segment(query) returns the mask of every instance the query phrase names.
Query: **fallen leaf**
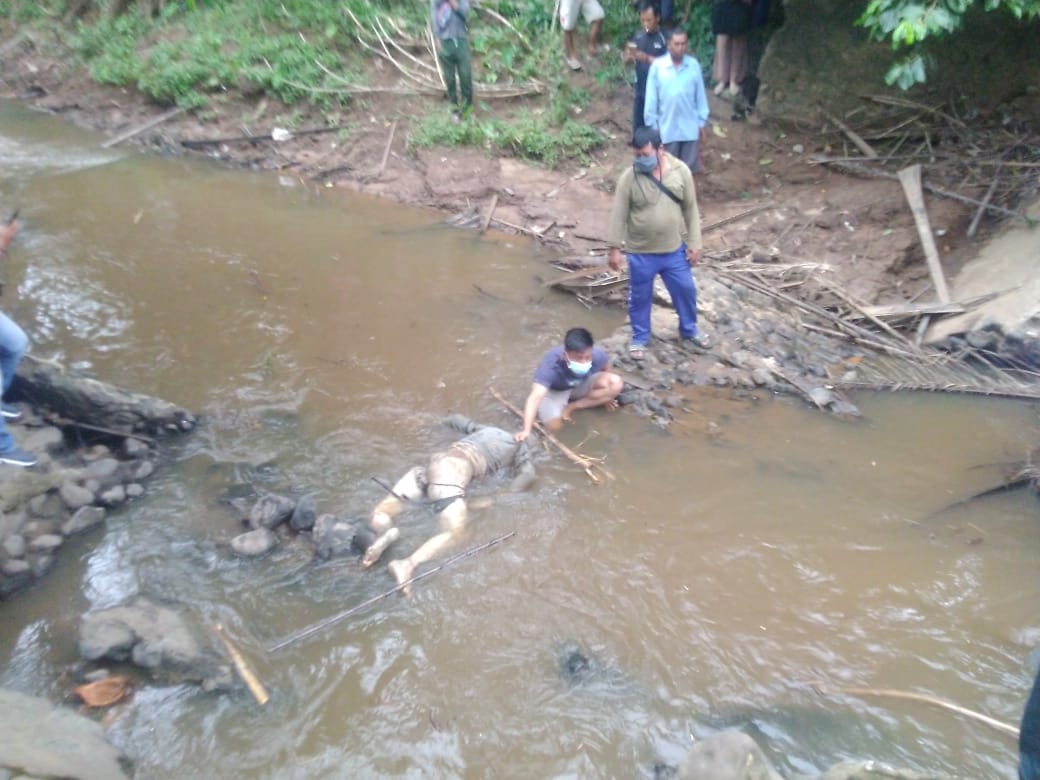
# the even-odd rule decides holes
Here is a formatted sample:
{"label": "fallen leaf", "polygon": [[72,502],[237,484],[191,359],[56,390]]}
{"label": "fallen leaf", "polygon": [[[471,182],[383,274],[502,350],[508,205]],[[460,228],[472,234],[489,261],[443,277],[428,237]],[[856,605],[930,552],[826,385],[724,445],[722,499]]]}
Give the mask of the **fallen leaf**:
{"label": "fallen leaf", "polygon": [[763,158],[758,161],[759,166],[768,166],[772,164],[772,159],[768,158]]}
{"label": "fallen leaf", "polygon": [[72,690],[88,707],[106,707],[116,703],[126,697],[132,688],[133,682],[130,677],[116,675],[79,686]]}
{"label": "fallen leaf", "polygon": [[720,125],[716,123],[712,123],[712,128],[713,134],[719,137],[723,138],[727,138],[727,133]]}

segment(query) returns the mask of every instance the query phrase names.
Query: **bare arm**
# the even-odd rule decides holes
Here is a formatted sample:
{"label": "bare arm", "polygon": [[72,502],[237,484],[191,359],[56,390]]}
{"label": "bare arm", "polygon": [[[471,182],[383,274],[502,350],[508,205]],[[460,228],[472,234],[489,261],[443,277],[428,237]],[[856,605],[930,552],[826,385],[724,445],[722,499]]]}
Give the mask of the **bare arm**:
{"label": "bare arm", "polygon": [[523,425],[521,430],[514,435],[516,441],[521,442],[525,440],[530,434],[533,427],[539,405],[546,395],[549,388],[538,383],[533,383],[531,390],[525,403],[523,417]]}
{"label": "bare arm", "polygon": [[19,231],[20,225],[16,218],[0,227],[0,255],[6,254],[7,249],[9,245],[13,240]]}

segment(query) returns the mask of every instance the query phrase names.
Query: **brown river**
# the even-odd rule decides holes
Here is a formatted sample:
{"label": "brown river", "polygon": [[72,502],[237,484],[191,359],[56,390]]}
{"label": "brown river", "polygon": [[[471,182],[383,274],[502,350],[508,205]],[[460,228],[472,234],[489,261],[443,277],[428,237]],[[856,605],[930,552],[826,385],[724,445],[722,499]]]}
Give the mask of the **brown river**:
{"label": "brown river", "polygon": [[[68,545],[55,572],[0,608],[0,685],[62,701],[67,699],[79,615],[142,594],[191,604],[206,622],[223,622],[273,694],[263,709],[244,693],[208,694],[190,686],[144,687],[106,720],[109,738],[131,757],[141,778],[231,777],[640,778],[658,761],[677,764],[694,739],[731,725],[754,735],[784,775],[818,772],[843,759],[877,759],[895,766],[968,778],[1012,778],[1018,761],[1013,738],[923,703],[820,695],[805,683],[900,689],[937,696],[1017,725],[1033,677],[1026,657],[1040,641],[1037,498],[1021,490],[936,512],[998,481],[1000,463],[1022,459],[1038,438],[1036,406],[948,395],[861,395],[862,422],[840,422],[785,396],[754,403],[704,388],[687,390],[691,410],[668,434],[627,413],[586,413],[561,434],[565,442],[604,458],[617,480],[600,486],[549,450],[538,456],[536,489],[473,513],[464,546],[513,531],[515,537],[423,580],[410,600],[396,595],[300,643],[269,653],[277,640],[392,587],[385,566],[362,573],[355,557],[316,563],[307,539],[288,540],[262,561],[232,558],[226,543],[242,526],[227,498],[245,486],[316,497],[319,511],[362,517],[382,495],[372,476],[391,481],[453,438],[439,422],[450,411],[511,429],[516,422],[486,391],[493,384],[520,405],[538,357],[574,324],[604,335],[626,320],[622,309],[585,310],[571,297],[542,290],[545,258],[517,239],[441,228],[439,215],[302,184],[290,174],[233,172],[198,160],[166,159],[99,147],[100,139],[48,117],[0,102],[0,208],[21,207],[24,230],[9,260],[4,308],[31,334],[34,353],[91,371],[106,381],[166,398],[200,415],[200,429],[169,446],[169,460],[141,500],[110,516],[106,529]],[[410,553],[435,527],[428,513],[405,514],[397,550]],[[591,674],[576,684],[560,676],[559,657],[571,645],[592,659]]]}

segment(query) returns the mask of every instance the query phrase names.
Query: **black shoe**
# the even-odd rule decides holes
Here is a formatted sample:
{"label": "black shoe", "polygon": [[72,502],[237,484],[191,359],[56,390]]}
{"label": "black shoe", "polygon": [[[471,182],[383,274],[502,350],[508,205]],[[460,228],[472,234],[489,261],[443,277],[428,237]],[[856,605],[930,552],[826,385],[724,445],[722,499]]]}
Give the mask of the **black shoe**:
{"label": "black shoe", "polygon": [[0,412],[3,418],[10,420],[17,420],[22,417],[22,413],[20,409],[5,403],[1,403],[0,406]]}
{"label": "black shoe", "polygon": [[31,453],[21,450],[17,447],[5,452],[0,452],[0,463],[28,467],[34,466],[38,462],[36,456]]}

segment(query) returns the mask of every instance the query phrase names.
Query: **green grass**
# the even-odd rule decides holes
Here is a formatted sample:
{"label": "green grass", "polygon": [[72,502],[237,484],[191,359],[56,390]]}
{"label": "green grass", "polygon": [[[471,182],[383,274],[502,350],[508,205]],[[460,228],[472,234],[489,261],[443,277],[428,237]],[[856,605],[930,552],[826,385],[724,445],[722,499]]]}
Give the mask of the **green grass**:
{"label": "green grass", "polygon": [[[356,42],[357,29],[348,11],[365,25],[376,19],[389,20],[415,40],[424,41],[429,21],[426,0],[199,0],[192,2],[169,0],[158,17],[147,16],[135,3],[129,12],[113,20],[100,10],[65,28],[64,38],[80,62],[99,83],[136,88],[158,103],[210,111],[230,93],[256,98],[266,95],[286,103],[290,112],[314,106],[327,116],[337,116],[353,99],[340,90],[344,83],[366,85],[365,71],[377,57]],[[561,30],[552,28],[552,0],[483,0],[483,5],[509,20],[512,28],[497,21],[488,11],[474,10],[469,26],[476,82],[500,84],[537,80],[547,86],[547,94],[517,112],[509,101],[481,104],[479,118],[457,126],[433,101],[415,100],[410,106],[428,106],[412,132],[412,145],[471,145],[555,166],[564,156],[582,159],[604,139],[601,133],[581,119],[580,110],[590,103],[591,91],[575,88],[562,61]],[[0,16],[14,23],[54,27],[67,13],[72,0],[0,0]],[[606,13],[603,37],[617,52],[639,24],[630,0],[602,0]],[[626,74],[617,55],[604,57],[590,90],[609,93],[623,86]],[[690,45],[704,61],[701,49],[711,44],[707,3],[695,3]],[[583,23],[578,36],[588,34]]]}

